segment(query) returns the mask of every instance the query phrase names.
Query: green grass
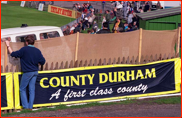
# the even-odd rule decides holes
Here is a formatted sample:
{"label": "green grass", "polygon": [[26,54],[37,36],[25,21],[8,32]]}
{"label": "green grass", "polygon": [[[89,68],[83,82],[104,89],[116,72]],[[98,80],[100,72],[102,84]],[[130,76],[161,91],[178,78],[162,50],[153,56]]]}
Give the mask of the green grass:
{"label": "green grass", "polygon": [[181,104],[181,97],[172,97],[168,98],[164,98],[158,99],[152,101],[153,103],[162,104]]}
{"label": "green grass", "polygon": [[125,105],[134,104],[140,104],[138,105],[143,104],[181,104],[181,96],[177,96],[175,97],[159,98],[151,99],[141,100],[133,99],[129,99],[122,101],[118,102],[114,102],[102,103],[94,102],[82,105],[69,106],[63,105],[55,106],[55,108],[51,108],[43,107],[41,109],[34,111],[23,110],[20,112],[16,112],[4,114],[1,114],[3,118],[4,117],[12,115],[16,115],[26,113],[32,113],[44,111],[53,111],[60,110],[71,109],[84,108],[96,106],[101,106],[114,105],[121,104]]}
{"label": "green grass", "polygon": [[60,27],[67,24],[75,19],[62,16],[53,14],[46,11],[39,11],[36,9],[24,7],[20,7],[20,4],[17,2],[11,1],[7,1],[11,3],[9,4],[1,4],[1,29],[7,28],[20,27],[22,23],[23,24],[28,24],[28,26],[56,26]]}

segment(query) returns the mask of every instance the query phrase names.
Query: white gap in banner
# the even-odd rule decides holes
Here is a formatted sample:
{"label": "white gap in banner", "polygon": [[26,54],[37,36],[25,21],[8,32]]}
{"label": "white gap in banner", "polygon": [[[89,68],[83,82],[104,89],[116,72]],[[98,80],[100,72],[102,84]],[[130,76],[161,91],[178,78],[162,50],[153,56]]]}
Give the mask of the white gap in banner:
{"label": "white gap in banner", "polygon": [[21,2],[20,6],[23,7],[25,6],[25,1],[21,1]]}
{"label": "white gap in banner", "polygon": [[[111,100],[104,101],[100,101],[97,103],[102,103],[115,102],[127,100],[136,99],[141,99],[154,98],[164,97],[175,96],[181,96],[181,93],[178,93],[174,94],[163,95],[153,96],[149,96],[143,97],[133,98],[129,98],[123,99],[125,98],[121,99]],[[65,105],[68,106],[73,106],[86,104],[88,103],[78,103],[80,104],[75,104]]]}
{"label": "white gap in banner", "polygon": [[[115,102],[127,100],[136,99],[141,99],[154,98],[164,97],[175,96],[181,96],[181,93],[177,93],[175,94],[171,94],[163,95],[153,96],[149,96],[143,97],[133,98],[119,99],[114,100],[100,101],[97,103],[102,103]],[[73,104],[65,105],[69,107],[71,106],[84,105],[89,103],[79,103],[77,104]],[[37,109],[32,109],[32,111],[35,111],[41,109],[41,108]],[[46,107],[49,108],[55,108],[55,106],[51,106],[53,107]],[[19,112],[21,112],[21,110],[16,111]]]}
{"label": "white gap in banner", "polygon": [[65,105],[69,107],[71,106],[84,105],[88,103],[77,103],[79,104],[75,104]]}
{"label": "white gap in banner", "polygon": [[164,97],[177,96],[181,96],[181,93],[178,93],[174,94],[163,95],[153,96],[149,96],[143,97],[133,98],[119,99],[115,100],[101,101],[98,103],[110,102],[114,102],[127,100],[136,99],[141,99],[154,98]]}
{"label": "white gap in banner", "polygon": [[44,5],[45,4],[40,3],[38,9],[39,11],[43,11]]}

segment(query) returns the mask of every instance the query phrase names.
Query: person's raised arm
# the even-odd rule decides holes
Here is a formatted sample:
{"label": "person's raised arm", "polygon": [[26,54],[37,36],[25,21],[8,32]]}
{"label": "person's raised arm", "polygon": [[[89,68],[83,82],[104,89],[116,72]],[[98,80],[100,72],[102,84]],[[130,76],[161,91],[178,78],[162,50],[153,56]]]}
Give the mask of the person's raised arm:
{"label": "person's raised arm", "polygon": [[5,42],[8,50],[10,54],[13,52],[13,51],[10,46],[9,43],[10,42],[6,40]]}

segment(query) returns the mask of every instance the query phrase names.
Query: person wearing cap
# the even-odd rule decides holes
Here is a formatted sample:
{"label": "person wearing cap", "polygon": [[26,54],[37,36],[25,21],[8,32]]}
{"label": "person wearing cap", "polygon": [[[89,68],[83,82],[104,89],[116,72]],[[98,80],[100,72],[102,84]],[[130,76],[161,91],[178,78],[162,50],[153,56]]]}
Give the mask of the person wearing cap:
{"label": "person wearing cap", "polygon": [[[26,46],[21,48],[21,49],[17,51],[13,51],[8,40],[5,41],[8,51],[12,57],[19,58],[20,58],[21,68],[21,69],[23,73],[20,84],[20,93],[21,101],[23,108],[23,109],[27,109],[31,110],[33,107],[34,100],[35,96],[35,87],[36,79],[38,75],[39,65],[44,65],[45,63],[45,59],[42,54],[40,50],[35,47],[34,48],[35,39],[34,35],[30,35],[26,37],[25,38],[25,42]],[[29,100],[28,102],[26,91],[28,85],[29,87]]]}

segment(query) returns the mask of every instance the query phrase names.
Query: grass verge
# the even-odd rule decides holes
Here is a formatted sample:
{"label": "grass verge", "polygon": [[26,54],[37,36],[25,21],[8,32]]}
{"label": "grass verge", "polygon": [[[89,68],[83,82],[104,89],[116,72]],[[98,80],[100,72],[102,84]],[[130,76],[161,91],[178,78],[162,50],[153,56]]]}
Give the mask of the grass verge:
{"label": "grass verge", "polygon": [[124,105],[135,104],[140,104],[138,105],[143,104],[181,104],[181,96],[177,96],[173,97],[160,98],[148,99],[141,100],[133,99],[129,99],[122,101],[118,102],[114,102],[102,103],[94,102],[82,105],[78,105],[70,106],[62,105],[56,106],[53,108],[42,107],[42,108],[35,111],[23,110],[20,112],[16,112],[4,114],[2,114],[2,117],[4,117],[12,115],[16,115],[26,113],[32,113],[46,111],[53,111],[60,110],[73,109],[84,108],[98,106],[102,106],[122,104]]}
{"label": "grass verge", "polygon": [[7,1],[10,3],[8,4],[1,4],[1,29],[16,27],[20,27],[22,23],[23,24],[27,24],[29,26],[56,26],[60,27],[71,22],[76,19],[72,18],[66,17],[54,14],[44,11],[39,11],[36,9],[24,7],[20,7],[20,4],[16,2],[12,1]]}

